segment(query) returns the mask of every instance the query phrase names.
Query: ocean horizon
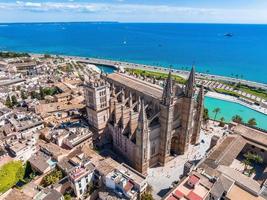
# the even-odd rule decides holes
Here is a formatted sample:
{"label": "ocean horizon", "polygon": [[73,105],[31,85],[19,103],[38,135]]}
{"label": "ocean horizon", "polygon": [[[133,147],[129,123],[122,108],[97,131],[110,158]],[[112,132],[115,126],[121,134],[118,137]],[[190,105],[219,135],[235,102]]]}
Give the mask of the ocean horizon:
{"label": "ocean horizon", "polygon": [[[266,79],[267,69],[267,25],[261,24],[220,24],[198,23],[132,23],[110,22],[36,22],[32,23],[0,23],[0,51],[13,51],[46,54],[44,53],[101,58],[167,67],[189,70],[193,64],[199,72],[240,78],[263,83],[267,83]],[[229,32],[231,36],[225,36]]]}

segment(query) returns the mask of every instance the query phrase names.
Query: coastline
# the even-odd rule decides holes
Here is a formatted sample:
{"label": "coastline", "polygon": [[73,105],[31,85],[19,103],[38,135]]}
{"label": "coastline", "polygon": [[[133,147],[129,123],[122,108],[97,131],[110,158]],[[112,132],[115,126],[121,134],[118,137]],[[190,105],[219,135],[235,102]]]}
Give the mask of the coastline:
{"label": "coastline", "polygon": [[[48,54],[54,56],[59,56],[64,58],[73,59],[77,60],[78,62],[82,62],[90,64],[101,65],[105,65],[116,68],[117,69],[121,67],[125,68],[140,69],[153,71],[167,73],[170,69],[162,66],[155,66],[149,65],[139,64],[128,62],[97,58],[87,57],[78,56],[58,55]],[[225,76],[223,76],[211,74],[200,73],[196,72],[196,77],[201,79],[201,78],[205,79],[216,80],[228,81],[247,85],[253,87],[261,88],[267,90],[267,84],[262,83],[243,79],[238,79]],[[171,69],[171,70],[174,74],[180,76],[184,78],[187,78],[190,72],[185,70],[175,69]],[[33,57],[35,56],[37,57],[45,55],[45,54],[28,53]]]}
{"label": "coastline", "polygon": [[210,92],[207,92],[205,96],[213,98],[222,100],[231,102],[239,104],[243,106],[245,106],[249,108],[265,115],[267,115],[267,108],[263,108],[255,105],[250,105],[240,100],[236,97],[231,96],[218,93],[209,91]]}
{"label": "coastline", "polygon": [[[49,54],[49,55],[54,56],[58,56],[63,58],[66,59],[74,60],[78,62],[95,65],[102,65],[110,67],[113,67],[114,69],[127,68],[146,70],[151,71],[164,73],[168,73],[169,69],[167,68],[155,66],[145,65],[126,62],[117,61],[104,59],[92,58],[78,56],[74,56],[60,55]],[[228,101],[239,104],[265,115],[267,115],[267,108],[263,108],[259,106],[253,105],[251,105],[240,100],[236,97],[209,91],[205,96],[206,96],[217,99]],[[171,69],[174,75],[176,75],[181,76],[181,77],[186,79],[188,75],[189,72],[184,70],[177,70]],[[197,77],[200,78],[205,78],[210,77],[214,80],[218,80],[216,75],[210,75],[201,73],[197,73]],[[36,58],[41,57],[42,57],[47,54],[41,54],[29,53],[29,55]],[[244,80],[242,81],[246,81],[246,84],[249,83],[257,84],[262,85],[267,89],[267,85],[265,84]],[[231,79],[233,78],[223,77],[225,79]],[[240,82],[238,78],[233,80]],[[223,76],[218,76],[221,77]],[[223,79],[218,79],[221,80]]]}

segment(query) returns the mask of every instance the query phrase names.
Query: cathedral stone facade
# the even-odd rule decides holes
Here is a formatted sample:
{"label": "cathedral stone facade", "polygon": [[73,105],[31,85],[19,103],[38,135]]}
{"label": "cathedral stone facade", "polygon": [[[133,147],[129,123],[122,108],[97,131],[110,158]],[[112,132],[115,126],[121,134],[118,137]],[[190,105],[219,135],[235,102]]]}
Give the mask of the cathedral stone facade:
{"label": "cathedral stone facade", "polygon": [[144,78],[140,78],[124,73],[117,72],[107,75],[102,75],[87,80],[85,86],[85,98],[89,124],[92,126],[99,135],[109,135],[112,140],[114,150],[125,158],[131,166],[140,172],[145,174],[148,168],[159,164],[163,165],[174,155],[184,154],[187,150],[190,144],[196,144],[199,139],[203,110],[204,92],[202,87],[197,94],[195,84],[195,72],[193,67],[186,84],[182,86],[174,83],[170,72],[163,88],[158,84],[156,80]]}

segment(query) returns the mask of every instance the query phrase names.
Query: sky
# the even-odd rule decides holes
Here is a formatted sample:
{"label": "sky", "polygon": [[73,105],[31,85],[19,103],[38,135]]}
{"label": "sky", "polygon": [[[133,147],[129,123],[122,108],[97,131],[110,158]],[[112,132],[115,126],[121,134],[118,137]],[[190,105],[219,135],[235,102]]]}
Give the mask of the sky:
{"label": "sky", "polygon": [[168,22],[191,23],[238,23],[261,24],[267,24],[267,0],[64,0],[0,0],[0,23],[19,22],[57,22],[90,21],[106,21],[129,22]]}

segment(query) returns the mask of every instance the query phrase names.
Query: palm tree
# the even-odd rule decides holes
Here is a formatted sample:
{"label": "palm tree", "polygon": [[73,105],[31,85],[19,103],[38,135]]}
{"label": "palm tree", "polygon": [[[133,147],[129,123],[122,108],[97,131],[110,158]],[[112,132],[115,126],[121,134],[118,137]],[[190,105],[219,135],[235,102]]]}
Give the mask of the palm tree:
{"label": "palm tree", "polygon": [[204,122],[207,123],[209,119],[209,110],[206,108],[204,108],[203,117]]}
{"label": "palm tree", "polygon": [[244,169],[243,173],[247,171],[249,165],[250,166],[251,165],[251,161],[247,158],[242,161],[242,162],[244,165]]}
{"label": "palm tree", "polygon": [[[241,162],[245,165],[244,168],[244,172],[246,172],[248,168],[249,165],[250,167],[253,162],[256,163],[261,163],[263,162],[263,158],[257,154],[256,153],[252,153],[248,152],[249,153],[244,154],[245,159]],[[254,174],[255,169],[251,168],[253,169],[249,170],[249,174],[250,176],[253,172]]]}
{"label": "palm tree", "polygon": [[246,153],[244,156],[244,157],[252,162],[258,163],[262,163],[263,162],[263,158],[257,154],[255,153]]}
{"label": "palm tree", "polygon": [[257,124],[256,119],[254,118],[252,118],[248,120],[248,125],[252,126],[256,126]]}
{"label": "palm tree", "polygon": [[215,108],[213,111],[214,114],[215,112],[214,121],[215,121],[218,113],[220,113],[220,108]]}
{"label": "palm tree", "polygon": [[237,115],[236,115],[232,117],[232,121],[238,123],[244,122],[243,121],[243,120],[241,116]]}
{"label": "palm tree", "polygon": [[225,118],[223,117],[221,117],[220,120],[220,124],[218,124],[222,127],[226,126],[225,125],[224,120],[225,122]]}

